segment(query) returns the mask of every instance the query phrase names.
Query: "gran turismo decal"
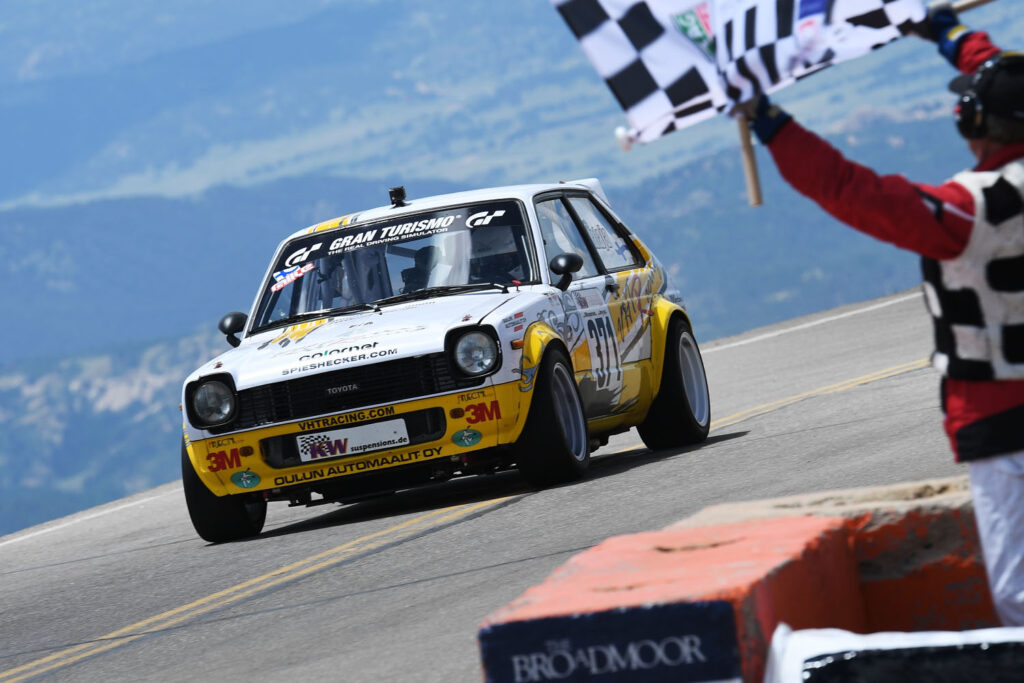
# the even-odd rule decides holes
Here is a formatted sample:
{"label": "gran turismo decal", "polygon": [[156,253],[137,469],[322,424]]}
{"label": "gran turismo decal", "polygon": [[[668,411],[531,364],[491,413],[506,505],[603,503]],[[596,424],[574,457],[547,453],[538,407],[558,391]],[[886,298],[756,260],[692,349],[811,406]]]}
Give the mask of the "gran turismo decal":
{"label": "gran turismo decal", "polygon": [[299,249],[286,258],[284,265],[289,268],[290,268],[302,263],[308,259],[312,253],[316,252],[322,246],[323,242],[319,242],[309,247]]}
{"label": "gran turismo decal", "polygon": [[354,462],[341,462],[322,469],[295,473],[274,478],[274,486],[281,486],[317,480],[351,473],[378,469],[391,466],[440,456],[442,452],[442,447],[435,447],[395,454],[387,454]]}
{"label": "gran turismo decal", "polygon": [[378,229],[370,229],[357,233],[349,234],[335,239],[330,246],[330,253],[335,253],[344,249],[350,247],[373,241],[378,233]]}
{"label": "gran turismo decal", "polygon": [[458,216],[454,215],[450,215],[376,228],[369,228],[359,232],[355,232],[337,238],[330,244],[329,253],[334,254],[351,250],[358,247],[376,245],[399,240],[409,235],[424,236],[446,232]]}
{"label": "gran turismo decal", "polygon": [[463,447],[469,447],[477,444],[482,439],[482,435],[479,431],[472,429],[464,429],[455,433],[452,438],[452,441],[455,445]]}
{"label": "gran turismo decal", "polygon": [[398,349],[384,349],[356,355],[333,358],[300,366],[285,369],[280,372],[284,376],[332,367],[375,358],[381,358],[398,354]]}
{"label": "gran turismo decal", "polygon": [[261,481],[259,475],[253,472],[247,470],[242,472],[237,472],[230,477],[231,481],[240,488],[245,489],[250,489],[259,485]]}
{"label": "gran turismo decal", "polygon": [[277,344],[282,348],[286,347],[291,343],[300,341],[317,328],[327,323],[327,318],[317,320],[298,324],[287,327],[284,332],[259,346],[258,349],[261,350],[273,344]]}

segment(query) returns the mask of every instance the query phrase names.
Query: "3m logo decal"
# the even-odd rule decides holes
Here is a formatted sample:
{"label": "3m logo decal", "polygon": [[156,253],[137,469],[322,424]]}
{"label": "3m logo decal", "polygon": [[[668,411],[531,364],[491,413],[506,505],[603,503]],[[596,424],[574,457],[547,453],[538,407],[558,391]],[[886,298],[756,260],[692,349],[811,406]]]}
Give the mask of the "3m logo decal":
{"label": "3m logo decal", "polygon": [[469,424],[474,424],[501,418],[500,404],[496,399],[489,404],[485,403],[479,403],[465,406],[466,420]]}
{"label": "3m logo decal", "polygon": [[219,471],[239,468],[241,465],[241,458],[253,455],[253,448],[249,446],[244,446],[241,448],[233,448],[228,451],[220,451],[207,454],[208,468],[210,472],[215,472]]}

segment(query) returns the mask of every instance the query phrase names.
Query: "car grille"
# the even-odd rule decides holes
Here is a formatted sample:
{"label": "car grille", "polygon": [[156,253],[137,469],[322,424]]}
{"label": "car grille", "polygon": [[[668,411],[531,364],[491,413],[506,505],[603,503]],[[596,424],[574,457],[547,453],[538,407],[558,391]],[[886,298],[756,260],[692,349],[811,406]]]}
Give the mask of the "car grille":
{"label": "car grille", "polygon": [[[437,353],[424,356],[395,360],[288,380],[239,391],[236,416],[232,423],[208,430],[215,434],[350,410],[378,404],[388,403],[481,385],[485,380],[481,378],[462,378],[454,375],[445,354]],[[343,387],[354,387],[340,391]]]}
{"label": "car grille", "polygon": [[[437,407],[355,424],[336,428],[341,429],[403,419],[410,442],[400,447],[406,449],[417,444],[435,440],[443,436],[446,430],[446,422],[444,412],[441,408]],[[263,439],[260,443],[265,462],[273,468],[284,468],[303,464],[298,451],[297,441],[298,433]],[[336,458],[328,458],[317,462],[327,462],[348,457],[352,457],[374,452],[374,450],[350,453]],[[315,434],[319,432],[307,432],[303,434]],[[384,447],[375,450],[385,450],[390,447]]]}

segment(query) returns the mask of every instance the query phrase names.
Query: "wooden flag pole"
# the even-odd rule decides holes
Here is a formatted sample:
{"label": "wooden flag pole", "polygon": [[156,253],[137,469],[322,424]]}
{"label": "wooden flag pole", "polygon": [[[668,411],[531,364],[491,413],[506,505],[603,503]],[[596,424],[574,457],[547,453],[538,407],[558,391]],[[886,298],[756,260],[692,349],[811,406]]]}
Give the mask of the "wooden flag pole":
{"label": "wooden flag pole", "polygon": [[737,120],[740,138],[742,160],[749,202],[752,207],[762,206],[763,202],[761,188],[748,119],[744,116],[740,116]]}
{"label": "wooden flag pole", "polygon": [[953,8],[955,12],[960,13],[967,11],[994,1],[995,0],[959,0],[953,3]]}
{"label": "wooden flag pole", "polygon": [[[741,145],[741,153],[748,196],[750,205],[754,207],[761,206],[763,201],[758,171],[751,138],[749,123],[744,116],[737,118]],[[961,13],[993,2],[996,0],[959,0],[953,3],[954,12]]]}

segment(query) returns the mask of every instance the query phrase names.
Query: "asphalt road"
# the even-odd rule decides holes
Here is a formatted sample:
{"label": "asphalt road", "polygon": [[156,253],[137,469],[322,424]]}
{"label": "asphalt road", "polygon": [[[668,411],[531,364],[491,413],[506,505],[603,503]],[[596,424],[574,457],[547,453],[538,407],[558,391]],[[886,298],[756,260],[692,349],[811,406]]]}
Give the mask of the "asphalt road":
{"label": "asphalt road", "polygon": [[[936,374],[924,364],[930,348],[930,325],[919,293],[905,292],[702,345],[712,393],[713,431],[706,445],[681,451],[649,452],[633,432],[618,436],[597,454],[588,481],[539,492],[528,490],[514,473],[465,480],[345,507],[269,508],[267,531],[253,541],[215,546],[202,542],[192,531],[179,482],[0,539],[0,683],[32,677],[65,681],[184,680],[480,681],[481,677],[475,633],[483,617],[543,579],[568,558],[612,535],[662,528],[710,504],[959,474],[941,430]],[[178,458],[178,444],[166,444],[167,458]]]}

